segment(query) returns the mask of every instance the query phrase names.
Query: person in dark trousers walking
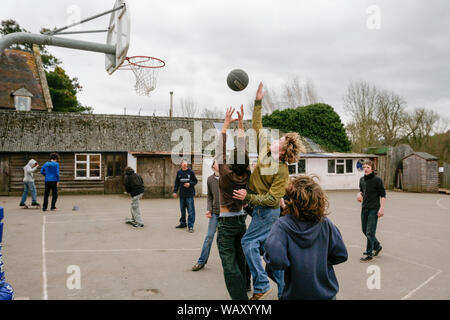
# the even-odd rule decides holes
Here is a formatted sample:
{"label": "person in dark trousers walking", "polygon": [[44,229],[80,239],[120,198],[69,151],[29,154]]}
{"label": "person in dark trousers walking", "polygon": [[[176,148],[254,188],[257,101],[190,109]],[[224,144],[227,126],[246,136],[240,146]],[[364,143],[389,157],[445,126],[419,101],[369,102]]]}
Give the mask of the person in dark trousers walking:
{"label": "person in dark trousers walking", "polygon": [[216,158],[219,163],[219,181],[220,203],[220,211],[218,227],[217,245],[222,264],[226,287],[232,300],[248,300],[247,292],[246,269],[246,262],[244,252],[241,243],[242,238],[246,231],[246,214],[243,209],[243,200],[233,199],[233,194],[234,190],[247,189],[251,174],[248,155],[246,151],[244,127],[243,122],[244,113],[242,105],[238,116],[238,130],[237,147],[231,152],[230,157],[227,162],[226,150],[227,130],[232,122],[237,120],[232,118],[235,109],[229,108],[226,113],[225,119],[216,149]]}
{"label": "person in dark trousers walking", "polygon": [[285,288],[283,294],[283,300],[335,300],[339,287],[333,266],[347,261],[348,253],[339,230],[326,216],[329,204],[325,193],[318,183],[311,176],[299,176],[291,180],[286,190],[287,199],[280,204],[284,207],[282,212],[283,216],[275,222],[265,243],[265,250],[264,259],[271,270],[284,270]]}
{"label": "person in dark trousers walking", "polygon": [[125,170],[124,186],[127,193],[131,194],[131,219],[127,219],[125,223],[132,225],[133,227],[140,228],[144,227],[144,224],[140,208],[139,202],[142,198],[144,194],[144,183],[142,177],[135,173],[133,168],[127,167]]}
{"label": "person in dark trousers walking", "polygon": [[50,192],[52,192],[51,211],[56,210],[56,202],[58,198],[58,184],[60,177],[59,155],[53,152],[50,156],[50,161],[46,162],[41,168],[40,173],[45,176],[45,185],[44,198],[42,210],[46,212],[48,205],[48,200]]}
{"label": "person in dark trousers walking", "polygon": [[[175,180],[173,193],[173,197],[176,198],[179,189],[180,206],[181,216],[179,222],[181,223],[175,228],[185,228],[187,226],[190,233],[194,232],[195,214],[195,206],[194,202],[195,190],[195,186],[198,181],[193,170],[188,167],[188,163],[184,158],[181,163],[181,169],[177,173]],[[188,212],[188,220],[186,225],[186,208]]]}
{"label": "person in dark trousers walking", "polygon": [[363,254],[363,257],[359,260],[362,262],[367,262],[372,260],[374,256],[378,256],[382,248],[380,243],[375,236],[377,227],[378,218],[383,217],[386,197],[386,193],[382,179],[374,174],[374,162],[368,160],[363,163],[364,175],[360,180],[359,187],[360,191],[357,196],[357,201],[362,203],[361,218],[362,226],[362,230],[367,239],[366,250]]}
{"label": "person in dark trousers walking", "polygon": [[39,166],[37,162],[33,159],[31,159],[24,168],[24,176],[23,180],[24,186],[24,191],[22,195],[22,198],[20,202],[20,206],[23,207],[27,208],[29,207],[25,203],[29,192],[31,192],[32,200],[32,201],[31,205],[39,207],[40,206],[38,202],[37,201],[37,194],[34,179],[34,174],[37,170]]}
{"label": "person in dark trousers walking", "polygon": [[218,219],[220,211],[219,190],[219,170],[218,163],[215,158],[211,167],[214,172],[207,180],[207,209],[206,216],[209,220],[207,235],[206,235],[201,252],[201,254],[196,264],[192,267],[192,271],[197,271],[203,269],[206,264],[208,260],[211,248],[212,243],[216,232]]}

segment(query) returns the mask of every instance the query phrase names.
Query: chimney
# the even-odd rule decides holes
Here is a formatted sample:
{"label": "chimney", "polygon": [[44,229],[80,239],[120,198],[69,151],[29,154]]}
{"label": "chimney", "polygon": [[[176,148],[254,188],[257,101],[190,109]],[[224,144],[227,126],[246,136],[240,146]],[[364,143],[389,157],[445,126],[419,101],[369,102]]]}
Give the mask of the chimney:
{"label": "chimney", "polygon": [[174,117],[173,116],[173,91],[171,91],[170,94],[170,118]]}

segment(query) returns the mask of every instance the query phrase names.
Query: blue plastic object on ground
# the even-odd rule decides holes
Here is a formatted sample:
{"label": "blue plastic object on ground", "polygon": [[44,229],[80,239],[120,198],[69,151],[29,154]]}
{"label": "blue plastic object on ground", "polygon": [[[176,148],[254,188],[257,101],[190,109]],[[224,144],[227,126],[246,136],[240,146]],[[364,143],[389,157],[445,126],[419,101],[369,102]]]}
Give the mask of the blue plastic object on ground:
{"label": "blue plastic object on ground", "polygon": [[12,300],[14,295],[14,292],[12,287],[6,282],[4,272],[4,267],[2,257],[2,245],[3,227],[3,223],[2,221],[4,217],[4,208],[0,206],[0,300]]}

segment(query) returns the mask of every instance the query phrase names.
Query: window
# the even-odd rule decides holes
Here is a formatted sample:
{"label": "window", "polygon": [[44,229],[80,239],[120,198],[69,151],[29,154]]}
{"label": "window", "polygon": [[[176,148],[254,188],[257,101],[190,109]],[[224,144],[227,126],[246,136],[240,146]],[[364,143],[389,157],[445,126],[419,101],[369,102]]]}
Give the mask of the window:
{"label": "window", "polygon": [[328,162],[328,173],[331,174],[352,174],[353,172],[353,159],[329,159]]}
{"label": "window", "polygon": [[23,96],[15,96],[14,99],[15,106],[16,110],[21,111],[30,111],[31,109],[31,97]]}
{"label": "window", "polygon": [[335,160],[328,160],[328,173],[335,173]]}
{"label": "window", "polygon": [[122,159],[120,155],[117,155],[109,154],[107,155],[106,156],[106,176],[109,177],[120,177],[122,174]]}
{"label": "window", "polygon": [[306,159],[302,159],[300,160],[299,161],[297,165],[298,167],[298,173],[301,174],[305,174],[306,172]]}
{"label": "window", "polygon": [[289,175],[296,174],[296,164],[290,164],[289,166],[288,164],[289,174]]}
{"label": "window", "polygon": [[75,154],[75,179],[101,179],[101,154]]}
{"label": "window", "polygon": [[289,175],[304,174],[306,174],[306,159],[302,159],[297,162],[297,163],[288,165],[289,171]]}
{"label": "window", "polygon": [[351,159],[347,159],[345,160],[346,162],[346,173],[353,173],[353,160]]}

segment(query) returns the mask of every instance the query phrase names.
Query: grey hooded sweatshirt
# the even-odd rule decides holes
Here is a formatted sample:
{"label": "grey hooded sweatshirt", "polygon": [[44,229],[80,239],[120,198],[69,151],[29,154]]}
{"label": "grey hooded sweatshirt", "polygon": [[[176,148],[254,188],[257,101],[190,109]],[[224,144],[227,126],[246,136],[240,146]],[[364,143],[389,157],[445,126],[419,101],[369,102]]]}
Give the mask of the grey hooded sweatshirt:
{"label": "grey hooded sweatshirt", "polygon": [[28,163],[23,169],[24,169],[24,175],[23,182],[34,182],[34,173],[38,168],[37,166],[33,168],[33,167],[37,162],[33,159],[31,159]]}

